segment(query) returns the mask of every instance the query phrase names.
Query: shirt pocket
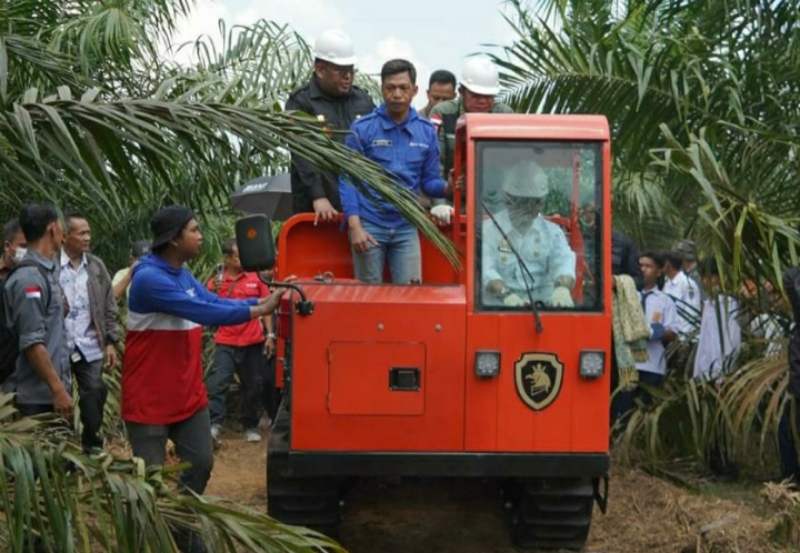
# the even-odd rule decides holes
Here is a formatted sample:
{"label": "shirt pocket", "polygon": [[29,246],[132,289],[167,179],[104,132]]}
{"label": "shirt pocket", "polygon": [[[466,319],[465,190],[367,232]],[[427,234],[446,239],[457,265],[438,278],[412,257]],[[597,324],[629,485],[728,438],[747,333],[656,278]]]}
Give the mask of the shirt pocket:
{"label": "shirt pocket", "polygon": [[407,151],[406,156],[406,162],[409,168],[416,174],[420,173],[423,164],[427,155],[428,149],[421,146],[410,146]]}
{"label": "shirt pocket", "polygon": [[389,167],[393,160],[393,152],[391,146],[372,146],[368,153],[368,157],[376,161],[385,168]]}

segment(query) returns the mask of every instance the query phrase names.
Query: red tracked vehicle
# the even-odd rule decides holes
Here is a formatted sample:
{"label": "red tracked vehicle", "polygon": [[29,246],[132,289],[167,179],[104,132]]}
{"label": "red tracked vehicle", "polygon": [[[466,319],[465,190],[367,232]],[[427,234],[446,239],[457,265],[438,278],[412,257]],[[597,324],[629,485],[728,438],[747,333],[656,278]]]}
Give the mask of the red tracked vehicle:
{"label": "red tracked vehicle", "polygon": [[[354,280],[347,236],[336,224],[313,226],[313,214],[295,215],[284,224],[279,237],[277,275],[295,275],[313,307],[313,314],[304,317],[285,303],[280,329],[285,398],[270,437],[268,456],[268,510],[272,517],[334,533],[339,522],[341,483],[351,477],[388,475],[496,478],[511,505],[511,535],[517,546],[581,548],[586,539],[595,500],[604,508],[607,495],[611,313],[610,226],[610,148],[608,124],[604,117],[501,114],[468,114],[459,121],[456,134],[455,179],[465,183],[454,195],[455,215],[447,231],[461,254],[462,270],[456,271],[432,245],[422,240],[422,285],[365,285]],[[536,244],[517,244],[518,248],[497,247],[488,240],[507,208],[502,186],[510,167],[531,160],[546,173],[549,189],[541,214],[561,228],[574,258],[573,307],[554,307],[544,298],[511,307],[487,291],[487,267],[499,263],[532,276],[526,261],[536,257]],[[527,256],[512,250],[533,247]]]}

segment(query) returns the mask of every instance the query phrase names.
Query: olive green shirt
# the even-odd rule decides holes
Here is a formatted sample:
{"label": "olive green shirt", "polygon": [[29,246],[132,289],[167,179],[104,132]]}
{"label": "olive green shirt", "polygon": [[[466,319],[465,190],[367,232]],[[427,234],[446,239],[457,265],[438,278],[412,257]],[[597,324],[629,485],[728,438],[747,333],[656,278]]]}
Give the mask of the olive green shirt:
{"label": "olive green shirt", "polygon": [[[440,153],[440,167],[446,180],[445,169],[445,160],[448,156],[450,160],[454,159],[455,139],[455,134],[445,133],[444,125],[440,125],[437,131]],[[439,116],[448,115],[458,113],[459,117],[465,113],[463,103],[461,98],[441,102],[432,108],[430,112],[430,118],[433,119]],[[513,109],[509,106],[499,102],[495,102],[489,113],[513,113]],[[449,204],[448,200],[440,199],[433,199],[433,205],[445,204]]]}

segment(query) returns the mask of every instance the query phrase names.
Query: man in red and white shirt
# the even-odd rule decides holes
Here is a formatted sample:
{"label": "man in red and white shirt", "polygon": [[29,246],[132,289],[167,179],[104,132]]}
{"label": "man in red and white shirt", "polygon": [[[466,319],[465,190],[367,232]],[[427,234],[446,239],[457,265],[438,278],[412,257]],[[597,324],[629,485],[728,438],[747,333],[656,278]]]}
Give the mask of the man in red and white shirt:
{"label": "man in red and white shirt", "polygon": [[[220,326],[214,336],[215,350],[212,369],[206,378],[209,400],[212,438],[218,442],[226,411],[225,398],[235,372],[239,376],[240,388],[241,420],[246,441],[257,442],[261,440],[258,424],[263,404],[263,392],[265,384],[266,358],[274,352],[275,336],[272,332],[272,320],[269,315],[260,319],[253,319],[241,324]],[[216,275],[207,282],[208,289],[224,299],[247,299],[268,296],[269,291],[256,272],[243,272],[236,241],[231,239],[224,242],[222,248],[224,259]]]}

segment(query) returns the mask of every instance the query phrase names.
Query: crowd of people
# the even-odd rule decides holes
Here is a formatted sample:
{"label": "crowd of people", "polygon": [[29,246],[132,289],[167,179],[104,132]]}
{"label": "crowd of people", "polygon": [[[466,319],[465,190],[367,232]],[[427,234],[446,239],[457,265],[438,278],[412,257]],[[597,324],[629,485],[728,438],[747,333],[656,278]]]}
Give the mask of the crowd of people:
{"label": "crowd of people", "polygon": [[[3,347],[0,371],[4,388],[15,393],[15,404],[22,416],[54,411],[68,417],[73,409],[73,377],[78,391],[83,446],[88,452],[103,447],[102,424],[107,392],[102,377],[103,369],[122,364],[122,415],[134,453],[150,464],[164,463],[166,440],[173,440],[178,455],[191,466],[180,476],[183,487],[202,494],[211,473],[214,444],[219,442],[226,413],[226,394],[236,374],[240,382],[241,427],[248,442],[260,441],[259,422],[263,411],[275,417],[274,359],[276,344],[272,315],[282,294],[269,289],[259,274],[244,272],[234,239],[224,241],[218,271],[203,285],[185,266],[199,254],[203,239],[199,224],[189,207],[170,206],[159,209],[150,220],[151,238],[132,244],[130,264],[111,277],[103,261],[91,252],[91,221],[79,212],[60,213],[53,205],[29,203],[3,229],[4,248],[1,265]],[[350,38],[340,31],[326,31],[316,40],[313,72],[307,84],[290,95],[285,108],[313,114],[326,129],[337,131],[330,136],[384,167],[400,185],[416,195],[440,224],[450,223],[456,121],[464,112],[505,113],[512,109],[494,100],[499,91],[498,71],[486,57],[468,58],[459,85],[451,72],[439,69],[431,75],[427,90],[428,104],[418,112],[411,105],[418,91],[416,67],[403,58],[386,61],[380,74],[383,103],[376,107],[368,94],[353,84],[356,60]],[[735,364],[742,338],[742,322],[736,297],[721,293],[714,259],[698,264],[694,243],[684,239],[668,252],[639,252],[631,239],[615,231],[612,252],[614,275],[628,275],[614,282],[623,309],[642,319],[638,336],[615,341],[616,359],[631,370],[614,397],[613,418],[624,417],[636,402],[649,402],[648,388],[661,387],[669,370],[680,370],[667,351],[693,351],[691,378],[715,380]],[[562,228],[540,215],[551,185],[543,167],[528,159],[510,168],[498,187],[505,202],[484,220],[483,281],[486,304],[509,308],[538,303],[557,308],[572,307],[576,257]],[[382,283],[385,267],[396,284],[419,283],[422,275],[419,233],[390,203],[339,175],[320,169],[298,155],[292,155],[291,176],[294,212],[314,212],[316,222],[345,221],[356,279],[369,283]],[[212,365],[205,377],[202,364],[204,327],[216,327]],[[204,551],[192,533],[178,537],[185,551]],[[123,334],[120,327],[119,304],[125,307],[124,359],[118,359]]]}

